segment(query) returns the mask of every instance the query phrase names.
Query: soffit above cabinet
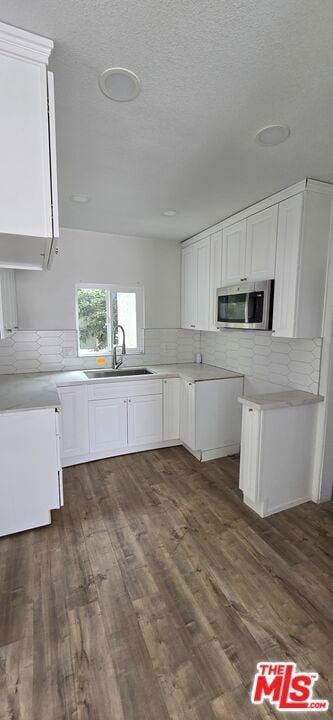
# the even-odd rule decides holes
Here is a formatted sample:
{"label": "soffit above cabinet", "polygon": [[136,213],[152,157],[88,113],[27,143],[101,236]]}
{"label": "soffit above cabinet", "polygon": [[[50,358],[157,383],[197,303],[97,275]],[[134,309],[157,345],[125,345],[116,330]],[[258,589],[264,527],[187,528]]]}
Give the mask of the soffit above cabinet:
{"label": "soffit above cabinet", "polygon": [[309,191],[333,197],[333,184],[307,178],[299,182],[278,192],[263,199],[256,203],[237,212],[214,225],[189,238],[181,243],[181,247],[185,247],[194,243],[247,218],[300,193],[305,191]]}

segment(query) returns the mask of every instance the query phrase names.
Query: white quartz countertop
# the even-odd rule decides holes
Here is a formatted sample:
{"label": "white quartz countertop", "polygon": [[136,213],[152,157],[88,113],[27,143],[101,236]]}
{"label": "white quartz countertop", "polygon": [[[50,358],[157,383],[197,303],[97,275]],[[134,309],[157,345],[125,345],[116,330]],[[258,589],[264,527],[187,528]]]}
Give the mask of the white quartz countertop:
{"label": "white quartz countertop", "polygon": [[97,383],[145,381],[154,378],[179,377],[194,382],[242,377],[241,374],[210,365],[190,363],[149,366],[145,366],[153,373],[139,376],[88,378],[83,370],[43,373],[21,373],[0,375],[0,413],[27,410],[62,407],[56,387],[60,387],[88,383]]}
{"label": "white quartz countertop", "polygon": [[324,400],[323,396],[314,394],[304,391],[291,389],[286,391],[251,395],[252,396],[243,396],[238,398],[239,402],[254,409],[263,410],[267,410],[283,408],[300,406],[322,402]]}

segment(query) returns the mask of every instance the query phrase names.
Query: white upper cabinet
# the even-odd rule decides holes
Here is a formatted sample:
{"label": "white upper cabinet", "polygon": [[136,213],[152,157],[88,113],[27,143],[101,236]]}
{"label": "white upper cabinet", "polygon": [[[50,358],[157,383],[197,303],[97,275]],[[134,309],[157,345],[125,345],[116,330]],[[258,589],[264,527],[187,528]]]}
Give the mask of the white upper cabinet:
{"label": "white upper cabinet", "polygon": [[277,245],[273,323],[273,332],[275,336],[295,338],[313,338],[322,336],[322,323],[330,229],[331,197],[328,193],[308,190],[283,201],[279,204]]}
{"label": "white upper cabinet", "polygon": [[1,102],[0,125],[1,151],[0,176],[0,233],[51,238],[58,234],[54,119],[53,76],[47,73],[47,63],[53,47],[52,41],[10,26],[0,23],[0,90]]}
{"label": "white upper cabinet", "polygon": [[246,220],[243,220],[223,230],[222,251],[222,286],[232,285],[245,278],[246,268]]}
{"label": "white upper cabinet", "polygon": [[232,285],[244,281],[252,281],[270,279],[274,278],[276,248],[277,220],[277,204],[228,227],[223,230],[222,280],[222,286]]}
{"label": "white upper cabinet", "polygon": [[182,277],[181,300],[181,323],[183,328],[195,328],[197,324],[197,253],[195,245],[192,245],[182,250]]}
{"label": "white upper cabinet", "polygon": [[307,179],[242,211],[184,243],[182,250],[182,327],[203,330],[216,330],[216,291],[219,287],[237,285],[242,282],[252,282],[275,279],[273,322],[273,334],[283,337],[313,338],[322,336],[322,320],[325,294],[333,192],[333,185]]}
{"label": "white upper cabinet", "polygon": [[216,324],[217,306],[216,293],[217,289],[221,287],[222,283],[222,231],[218,231],[211,236],[210,263],[210,330],[218,331]]}
{"label": "white upper cabinet", "polygon": [[0,340],[10,335],[18,329],[17,305],[15,275],[14,271],[10,269],[0,269]]}
{"label": "white upper cabinet", "polygon": [[189,329],[208,330],[210,321],[210,236],[183,249],[182,250],[182,304],[181,311],[182,319],[181,323],[183,328]]}
{"label": "white upper cabinet", "polygon": [[281,337],[293,337],[295,332],[298,277],[298,269],[300,252],[303,199],[303,195],[299,194],[280,203],[279,210],[278,233],[276,264],[275,288],[274,301],[273,326],[273,333]]}
{"label": "white upper cabinet", "polygon": [[246,220],[246,246],[245,275],[249,281],[273,279],[275,271],[276,244],[277,240],[277,228],[278,206],[276,205],[251,216]]}

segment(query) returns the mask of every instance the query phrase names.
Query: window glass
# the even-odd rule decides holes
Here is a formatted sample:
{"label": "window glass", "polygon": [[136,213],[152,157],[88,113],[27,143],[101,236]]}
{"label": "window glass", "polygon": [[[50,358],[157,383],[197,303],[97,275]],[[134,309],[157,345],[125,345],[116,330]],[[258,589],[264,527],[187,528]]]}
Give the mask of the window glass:
{"label": "window glass", "polygon": [[105,352],[108,347],[107,318],[107,292],[105,289],[93,288],[79,288],[77,292],[78,325],[79,335],[79,348],[85,353],[94,353]]}

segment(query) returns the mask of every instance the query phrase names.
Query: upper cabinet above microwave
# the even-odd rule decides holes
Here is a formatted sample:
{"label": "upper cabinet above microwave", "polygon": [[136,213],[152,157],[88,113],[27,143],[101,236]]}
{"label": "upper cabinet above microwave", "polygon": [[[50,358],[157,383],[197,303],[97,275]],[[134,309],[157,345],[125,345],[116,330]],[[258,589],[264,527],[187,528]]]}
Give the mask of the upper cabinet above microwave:
{"label": "upper cabinet above microwave", "polygon": [[[182,327],[204,330],[217,330],[217,289],[242,283],[275,279],[273,322],[272,332],[276,337],[299,338],[321,337],[333,191],[333,185],[311,180],[305,180],[272,196],[186,241],[182,247]],[[198,250],[199,246],[201,250],[200,271],[198,275]],[[210,253],[210,272],[206,269]],[[202,243],[205,249],[203,254]]]}
{"label": "upper cabinet above microwave", "polygon": [[235,284],[241,281],[253,281],[270,279],[274,278],[277,228],[277,205],[273,206],[249,217],[224,229],[222,236],[222,285],[226,286]]}
{"label": "upper cabinet above microwave", "polygon": [[52,238],[58,236],[58,221],[55,140],[53,83],[53,74],[47,71],[48,60],[53,47],[52,41],[0,22],[0,92],[1,102],[0,125],[1,151],[0,176],[0,234]]}

